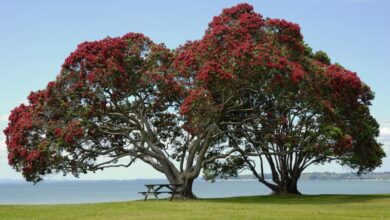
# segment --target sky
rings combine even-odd
[[[150,0],[136,1],[114,0],[110,1],[94,0],[76,0],[58,1],[42,0],[26,1],[16,0],[10,1],[0,0],[0,131],[6,128],[10,111],[21,103],[26,102],[26,98],[31,91],[45,88],[47,82],[54,80],[64,60],[81,42],[98,40],[108,36],[114,37],[123,35],[129,32],[140,32],[151,38],[155,42],[160,43],[164,42],[169,48],[173,49],[189,40],[201,39],[212,17],[221,14],[222,9],[236,5],[243,1],[209,1],[205,0],[191,1],[154,1]],[[382,167],[376,169],[377,172],[390,171],[390,104],[389,100],[390,90],[390,74],[387,73],[390,55],[390,25],[390,1],[384,0],[260,0],[246,2],[253,5],[256,11],[265,17],[285,19],[299,24],[305,41],[315,50],[324,50],[332,60],[355,72],[377,94],[371,109],[372,115],[379,121],[381,134],[379,139],[388,155],[383,161]],[[146,165],[139,163],[129,168],[106,169],[105,171],[83,175],[79,179],[119,179],[160,178],[164,176]],[[14,171],[7,163],[7,154],[4,134],[0,132],[0,179],[22,179],[21,174]],[[306,172],[350,172],[349,168],[334,163],[309,167]],[[48,176],[47,179],[73,179],[60,175]]]

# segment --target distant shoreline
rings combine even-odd
[[[308,173],[302,173],[300,180],[340,180],[347,181],[351,180],[356,181],[390,181],[390,172],[378,172],[361,175],[359,176],[353,173],[346,173],[324,172],[312,172]],[[98,182],[111,181],[153,181],[153,180],[161,182],[162,181],[168,181],[163,178],[141,178],[139,179],[49,179],[42,181],[47,183],[54,182],[93,182],[100,181]],[[250,175],[240,175],[236,177],[231,177],[227,179],[216,179],[216,181],[239,181],[243,180],[248,181],[257,181],[256,176]],[[26,183],[25,179],[0,179],[0,183]],[[265,174],[266,179],[272,179],[272,174]],[[197,181],[205,179],[202,178],[198,178]]]
[[[355,181],[359,180],[364,181],[390,181],[390,172],[378,172],[359,175],[358,175],[354,173],[345,173],[325,172],[312,172],[308,173],[303,173],[300,178],[300,180],[347,180],[345,181],[351,180]],[[252,175],[241,175],[235,178],[239,179],[255,179],[257,178]],[[273,175],[269,174],[265,174],[265,178],[267,179],[271,179]]]

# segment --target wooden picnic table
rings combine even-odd
[[[172,201],[175,195],[181,195],[182,199],[183,197],[183,192],[180,188],[184,185],[182,184],[147,184],[144,186],[148,189],[147,190],[146,192],[138,192],[140,193],[144,195],[145,195],[144,201],[146,201],[149,195],[154,195],[157,200],[158,200],[158,195],[164,193],[171,194],[170,201]],[[165,189],[167,191],[161,191]]]

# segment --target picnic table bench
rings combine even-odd
[[[147,191],[143,192],[138,192],[141,194],[145,196],[144,201],[146,202],[147,199],[149,195],[154,195],[157,200],[158,200],[158,195],[165,193],[167,194],[171,194],[170,201],[172,201],[175,195],[181,195],[182,199],[183,197],[183,192],[181,189],[183,185],[184,184],[146,184],[145,186],[147,189]],[[161,191],[164,190],[166,191]]]

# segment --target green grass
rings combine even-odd
[[[0,220],[17,219],[26,219],[30,220],[39,219],[44,219],[67,220],[71,219],[92,220],[114,220],[137,219],[165,219],[169,220],[182,219],[276,219],[360,219],[368,220],[377,219],[390,219],[390,194],[388,195],[333,195],[299,196],[265,196],[243,197],[216,199],[204,199],[189,201],[175,200],[172,202],[165,200],[156,201],[152,200],[147,202],[139,201],[111,203],[105,203],[74,205],[0,205]]]

